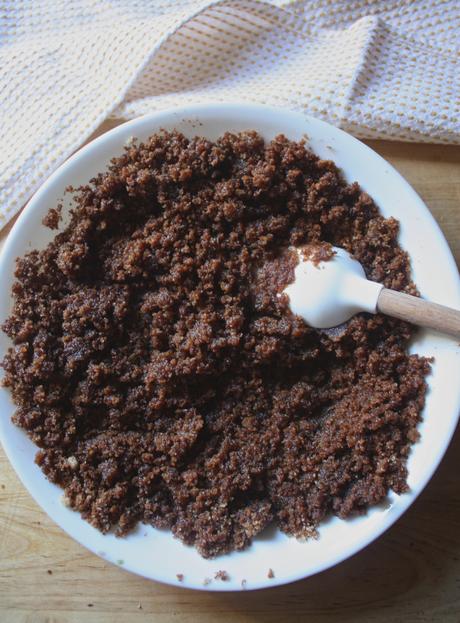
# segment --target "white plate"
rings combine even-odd
[[[460,405],[460,352],[456,341],[430,332],[421,332],[412,349],[422,354],[435,356],[423,422],[420,426],[421,440],[413,448],[409,461],[409,477],[410,493],[390,496],[390,504],[373,509],[365,516],[345,521],[333,517],[320,528],[320,539],[301,543],[272,529],[265,531],[247,550],[209,560],[202,559],[194,548],[183,545],[168,532],[142,526],[124,539],[102,534],[60,503],[61,489],[47,481],[33,461],[36,449],[23,432],[9,422],[14,409],[8,391],[0,389],[0,437],[9,459],[23,483],[44,511],[71,536],[98,555],[128,570],[152,579],[178,585],[176,574],[184,574],[183,587],[210,590],[240,590],[244,578],[248,590],[286,583],[309,576],[334,565],[357,552],[381,534],[401,516],[428,482],[444,454],[455,428]],[[347,181],[357,181],[374,199],[385,216],[393,215],[401,221],[400,242],[412,258],[413,276],[423,297],[460,308],[460,283],[456,266],[442,233],[420,198],[391,166],[361,142],[324,122],[298,114],[272,108],[243,104],[215,104],[194,106],[148,115],[115,128],[81,149],[52,175],[30,201],[10,233],[0,257],[0,280],[2,296],[0,302],[0,321],[7,317],[11,308],[10,289],[13,281],[14,259],[32,248],[42,247],[55,235],[41,224],[42,216],[62,197],[66,186],[84,184],[96,173],[104,169],[110,158],[121,153],[124,143],[133,136],[143,139],[162,128],[175,128],[190,136],[199,134],[214,140],[226,130],[237,131],[256,128],[267,140],[282,132],[292,140],[306,136],[311,147],[320,156],[334,160],[343,171]],[[230,577],[228,582],[215,580],[204,587],[204,578],[212,578],[217,570],[226,570]],[[2,333],[0,340],[0,358],[4,355],[9,342]],[[275,579],[267,579],[268,568],[274,569]]]

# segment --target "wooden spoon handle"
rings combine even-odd
[[[377,302],[377,311],[390,316],[424,327],[432,329],[449,334],[460,340],[460,311],[441,305],[434,303],[428,302],[420,298],[396,291],[383,288],[380,293]]]

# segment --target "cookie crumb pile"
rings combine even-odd
[[[171,531],[206,557],[244,548],[273,520],[286,534],[309,537],[328,514],[347,517],[383,500],[389,491],[406,492],[406,462],[424,403],[429,362],[407,352],[411,326],[382,316],[358,315],[338,330],[316,331],[288,313],[284,300],[258,282],[259,271],[290,247],[323,242],[349,250],[362,264],[368,277],[394,289],[414,293],[407,254],[397,245],[398,221],[382,217],[372,199],[355,184],[346,184],[333,162],[318,159],[304,144],[279,136],[267,143],[253,131],[238,134],[226,134],[214,142],[201,138],[188,139],[179,133],[160,133],[140,144],[131,143],[109,169],[75,192],[75,204],[69,225],[42,251],[34,250],[17,261],[14,309],[2,328],[14,342],[3,361],[5,380],[18,407],[13,419],[40,448],[35,460],[49,479],[63,488],[66,503],[102,532],[115,528],[119,536],[127,533],[140,521]],[[61,209],[51,208],[48,226],[57,227]]]

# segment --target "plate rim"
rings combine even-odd
[[[241,102],[194,104],[166,109],[146,114],[121,124],[97,137],[82,147],[71,156],[51,174],[29,200],[11,229],[0,252],[0,284],[4,278],[4,266],[24,223],[35,210],[40,210],[41,203],[51,188],[76,165],[94,151],[97,146],[106,144],[116,137],[126,134],[143,122],[151,121],[153,126],[161,122],[161,118],[172,115],[188,118],[204,116],[217,110],[221,113],[227,113],[230,119],[236,105],[240,110],[240,114],[244,114],[245,109],[264,114],[273,113],[299,119],[302,124],[311,124],[345,136],[366,153],[372,154],[372,158],[390,171],[391,176],[396,176],[403,185],[417,207],[431,223],[432,229],[444,251],[445,259],[449,265],[449,271],[457,277],[457,295],[460,301],[460,280],[457,267],[452,253],[441,229],[426,205],[417,193],[396,169],[374,150],[355,137],[326,122],[304,114],[275,107]],[[256,590],[285,584],[306,578],[330,568],[354,555],[378,538],[396,522],[414,502],[429,482],[444,456],[454,433],[459,419],[460,389],[457,398],[457,417],[452,417],[448,434],[444,438],[442,448],[437,457],[426,470],[423,478],[416,491],[400,503],[396,512],[357,547],[339,555],[335,561],[321,564],[311,573],[298,573],[264,582],[249,584],[246,590]],[[18,467],[15,458],[15,451],[4,432],[3,426],[0,426],[0,440],[10,463],[23,485],[42,510],[72,538],[97,555],[101,555],[72,532],[54,515],[31,487],[28,476]],[[187,588],[208,591],[237,591],[244,590],[240,587],[222,582],[205,586],[191,583],[183,584]],[[126,564],[126,570],[159,582],[175,586],[183,585],[160,577],[147,576]],[[158,130],[153,128],[152,133]]]

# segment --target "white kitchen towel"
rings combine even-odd
[[[247,0],[0,0],[0,228],[12,217],[50,173],[74,151],[109,116],[131,118],[147,112],[193,102],[224,101],[250,101],[282,106],[324,119],[361,137],[449,143],[460,143],[460,63],[459,59],[460,7],[458,0],[297,0],[292,2]]]

